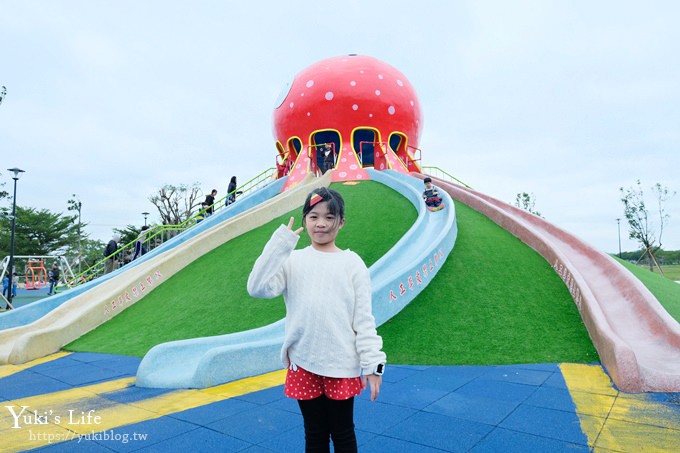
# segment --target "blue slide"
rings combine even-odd
[[[453,248],[457,234],[454,204],[448,194],[442,193],[446,208],[437,212],[429,212],[421,197],[423,184],[420,179],[389,170],[379,171],[368,169],[371,179],[389,186],[407,198],[417,209],[418,217],[408,232],[379,260],[370,269],[373,292],[373,311],[377,325],[381,325],[399,312],[419,294],[434,277]],[[284,337],[284,319],[267,326],[242,332],[218,336],[175,341],[158,345],[151,349],[143,359],[138,369],[136,385],[142,387],[167,388],[203,388],[281,369],[280,352]]]

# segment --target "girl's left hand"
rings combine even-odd
[[[382,376],[372,374],[366,376],[362,376],[362,389],[366,389],[368,383],[370,385],[371,397],[371,401],[375,401],[377,399],[382,382]]]

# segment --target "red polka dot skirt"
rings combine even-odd
[[[308,400],[316,398],[324,394],[330,399],[335,400],[345,400],[351,398],[360,394],[362,390],[362,382],[360,377],[350,378],[336,378],[321,376],[310,372],[298,366],[296,372],[288,368],[284,389],[284,393],[287,397],[299,400]]]

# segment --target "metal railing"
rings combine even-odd
[[[379,148],[384,157],[386,154],[386,149],[388,148],[388,144],[386,142],[370,141],[359,141],[359,151],[357,155],[362,166],[364,166],[363,157],[363,145],[371,145],[374,147],[371,151],[373,158],[373,164],[366,164],[370,166],[375,166],[375,157],[376,159],[375,152],[376,148]]]
[[[276,168],[278,177],[283,177],[288,175],[292,169],[294,163],[292,159],[290,159],[290,153],[288,153],[284,156],[280,155],[282,154],[277,154],[275,158]]]
[[[423,173],[426,173],[438,178],[450,181],[454,181],[462,185],[467,188],[472,189],[472,187],[463,182],[449,173],[436,166],[421,166]]]
[[[422,169],[421,165],[422,157],[422,152],[420,148],[417,148],[407,144],[406,155],[407,161],[406,163],[407,169],[409,161],[413,163],[416,167]],[[414,150],[412,153],[408,150]],[[418,157],[416,159],[416,153]]]
[[[393,151],[399,160],[404,164],[408,170],[410,161],[416,168],[421,168],[419,164],[421,160],[421,149],[408,145],[406,152],[406,160],[404,161],[397,153]],[[383,154],[386,155],[388,149],[392,150],[392,149],[387,142],[367,141],[360,141],[359,146],[359,151],[357,155],[362,166],[364,165],[363,160],[363,145],[366,144],[373,145],[373,151],[379,147]],[[408,150],[410,149],[414,150],[411,154]],[[375,161],[375,155],[374,157],[374,163]],[[416,153],[418,157],[416,158]]]

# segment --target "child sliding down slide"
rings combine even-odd
[[[427,206],[430,211],[436,211],[442,209],[444,206],[442,202],[442,198],[439,196],[438,189],[432,183],[431,178],[427,177],[423,180],[425,185],[425,189],[423,193],[423,198]]]

